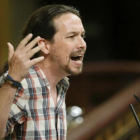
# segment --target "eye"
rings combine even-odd
[[[84,35],[81,35],[84,40],[86,36],[85,37],[85,33]]]
[[[75,36],[76,35],[72,35],[67,38],[74,38]]]

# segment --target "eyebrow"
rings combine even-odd
[[[77,31],[72,31],[68,32],[68,34],[79,34],[79,32]],[[81,33],[84,34],[85,34],[85,30]]]

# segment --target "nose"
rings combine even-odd
[[[87,48],[85,40],[81,37],[80,38],[78,41],[77,49],[82,49],[86,50],[86,46]]]

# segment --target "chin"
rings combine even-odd
[[[65,65],[61,65],[61,69],[62,69],[64,73],[65,71],[66,76],[74,75],[78,75],[82,73],[83,67],[83,65],[79,67],[75,67],[68,65],[63,66]]]
[[[74,69],[76,70],[71,69],[67,69],[66,71],[68,74],[69,75],[78,75],[82,73],[82,67],[78,68],[80,69]]]

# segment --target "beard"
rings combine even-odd
[[[77,75],[81,74],[83,69],[83,65],[78,68],[75,69],[77,70],[73,70],[72,67],[71,69],[69,64],[70,60],[66,65],[60,65],[61,69],[63,69],[63,71],[64,71],[70,75]]]
[[[62,64],[62,60],[55,55],[55,53],[51,53],[50,57],[51,61],[57,63],[58,64],[60,69],[64,71],[66,73],[68,74],[66,75],[77,75],[81,74],[83,69],[83,65],[82,65],[79,67],[75,68],[75,70],[70,67],[70,57],[67,63],[66,64]]]

